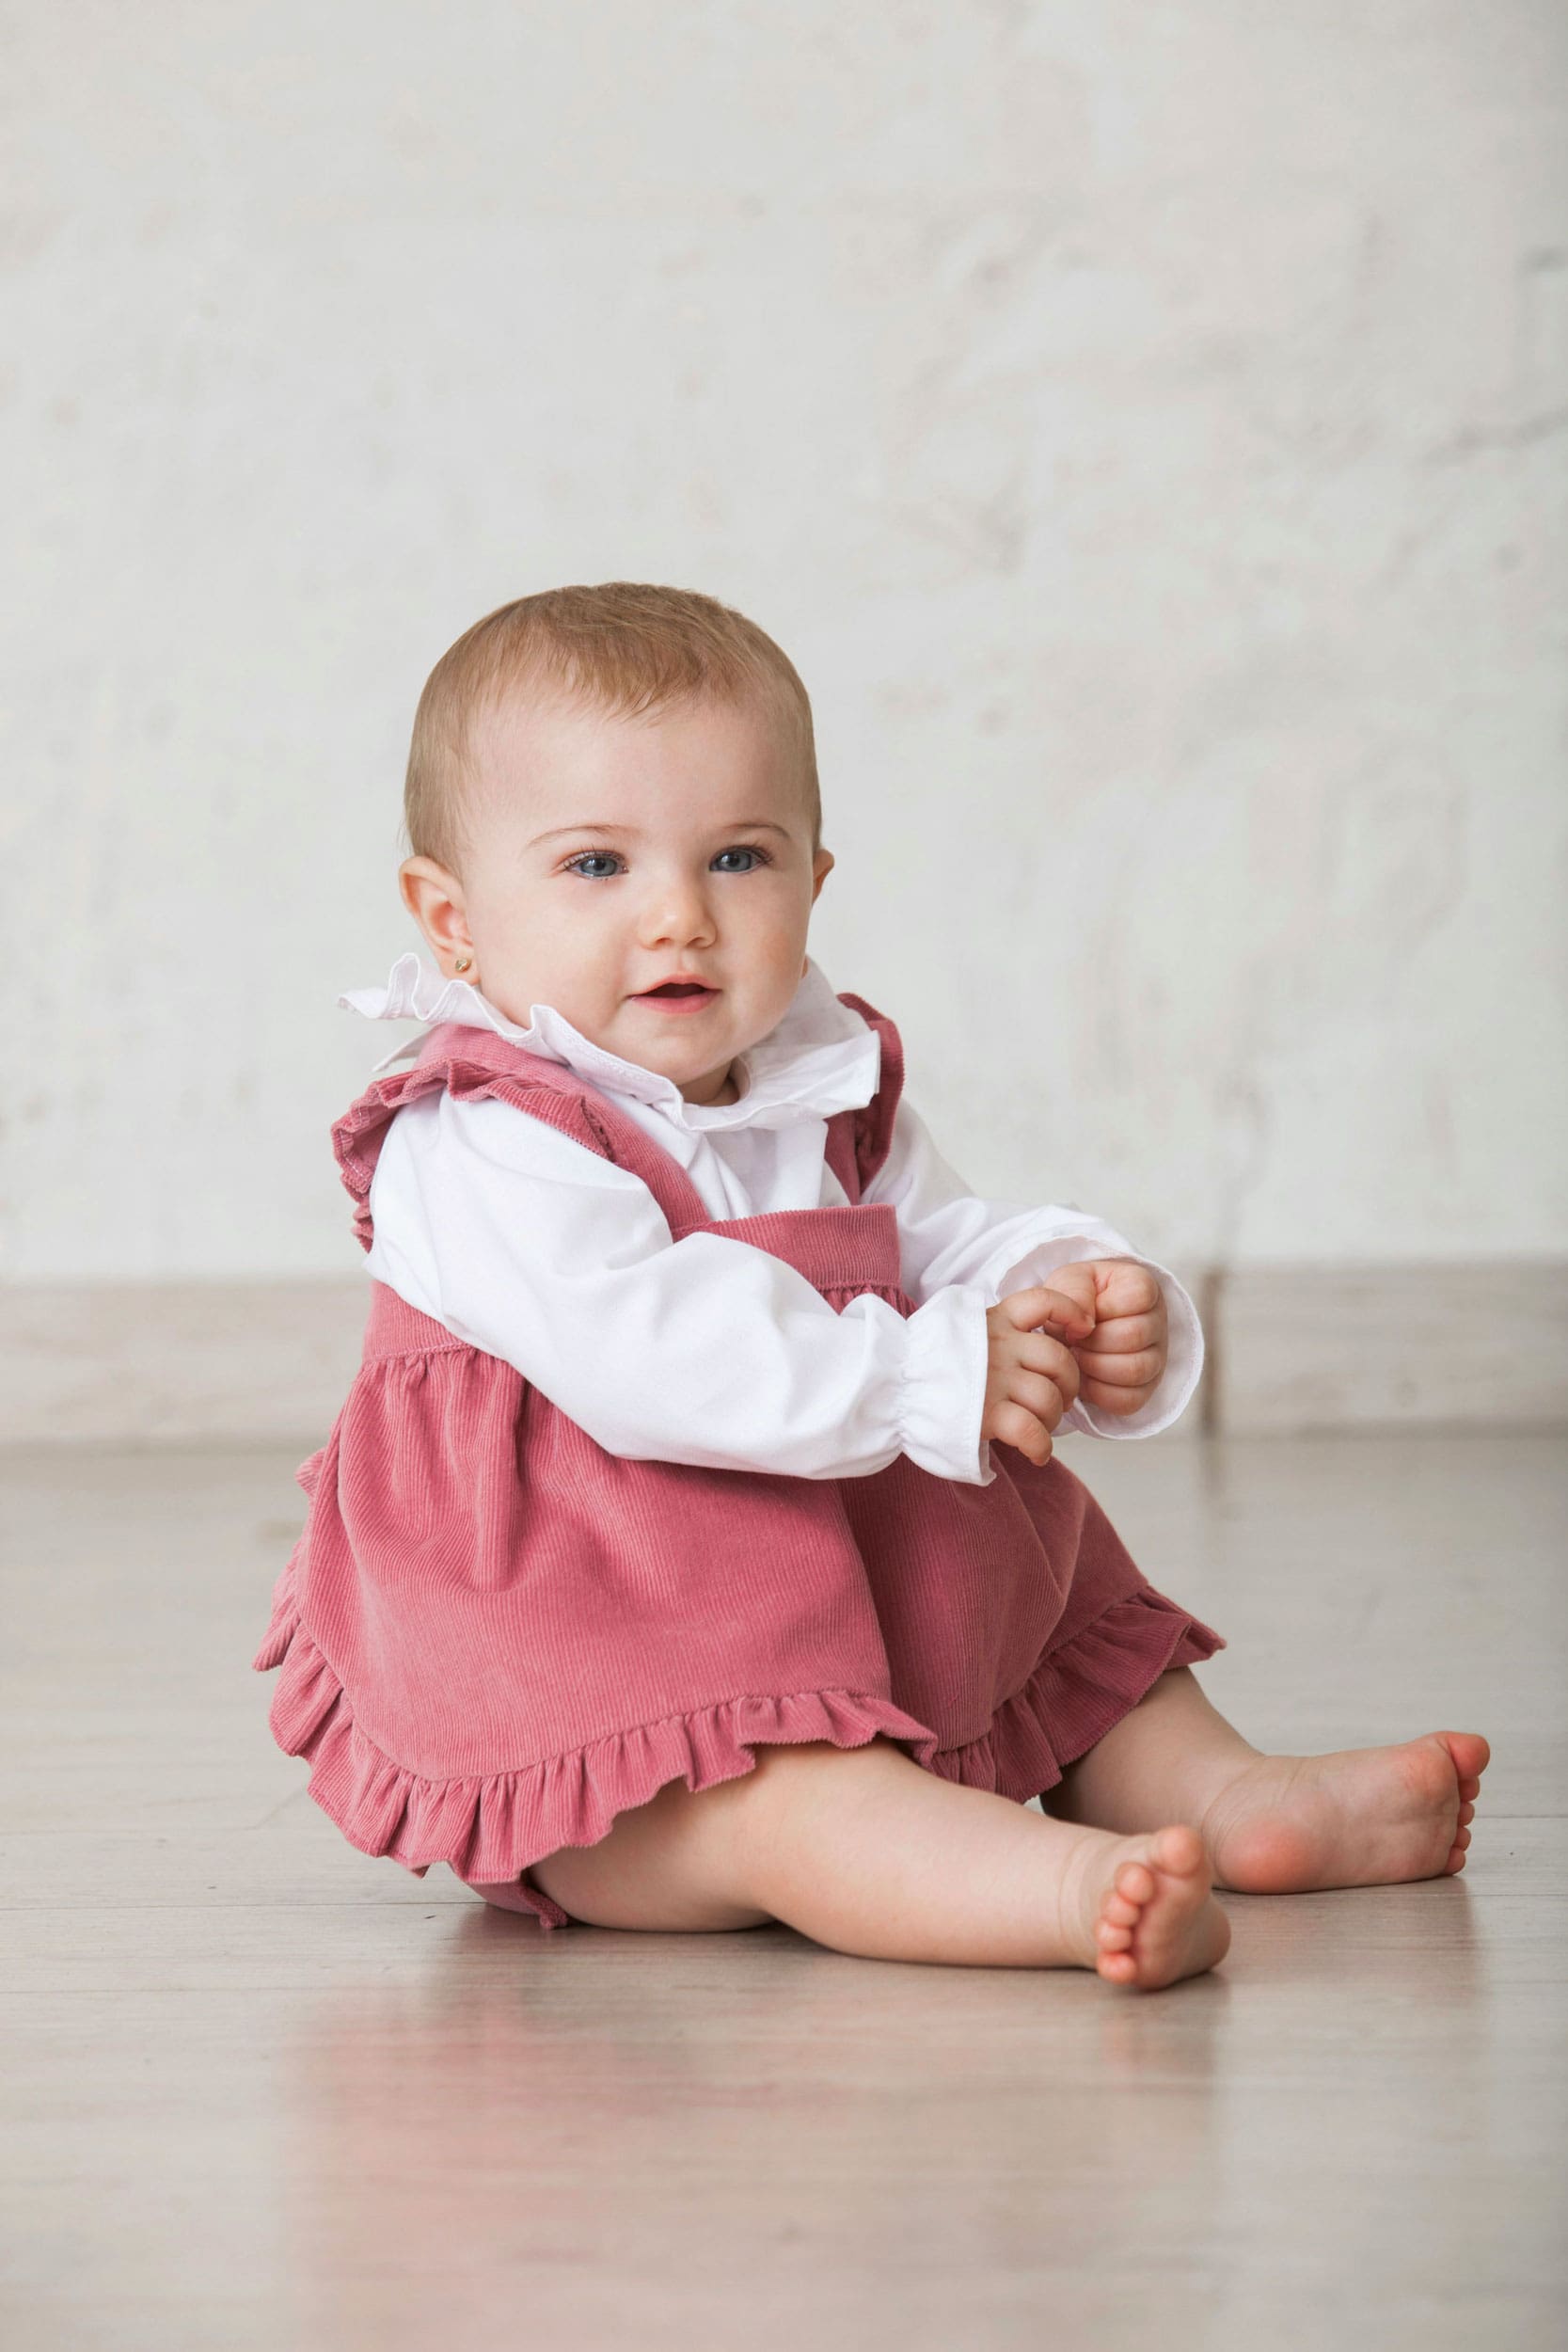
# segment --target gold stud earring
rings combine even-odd
[[[455,970],[459,973],[466,971],[470,967],[472,958],[458,958],[455,962]]]

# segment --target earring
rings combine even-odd
[[[459,973],[466,971],[470,967],[472,958],[458,958],[455,962],[455,970]]]

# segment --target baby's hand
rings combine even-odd
[[[1085,1338],[1072,1340],[1072,1352],[1081,1370],[1083,1401],[1099,1410],[1119,1418],[1133,1413],[1151,1397],[1165,1369],[1168,1340],[1166,1309],[1158,1279],[1148,1266],[1127,1260],[1106,1260],[1058,1268],[1052,1276],[1053,1284],[1082,1301],[1085,1295],[1083,1277],[1093,1286],[1088,1300],[1095,1315],[1094,1330]]]
[[[1094,1332],[1094,1283],[1084,1279],[1086,1269],[1077,1266],[1061,1269],[1061,1287],[1033,1287],[1008,1295],[987,1311],[990,1360],[980,1437],[1010,1443],[1040,1466],[1049,1460],[1053,1450],[1051,1433],[1078,1393],[1080,1374],[1069,1339],[1085,1339]]]

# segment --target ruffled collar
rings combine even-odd
[[[528,1025],[515,1024],[467,981],[444,978],[410,950],[396,959],[386,987],[351,990],[338,996],[339,1005],[376,1020],[416,1019],[432,1027],[444,1022],[486,1028],[544,1058],[562,1061],[596,1087],[649,1104],[686,1128],[783,1127],[870,1103],[880,1075],[880,1040],[875,1028],[838,997],[821,968],[811,958],[789,1007],[772,1029],[734,1061],[740,1099],[729,1104],[699,1105],[688,1103],[672,1079],[622,1057],[584,1038],[552,1005],[532,1004]],[[373,1067],[372,1076],[419,1051],[422,1037],[395,1048]]]

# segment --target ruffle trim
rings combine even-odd
[[[1042,1660],[1026,1684],[998,1708],[989,1732],[962,1746],[936,1751],[927,1765],[940,1777],[1003,1794],[1022,1804],[1058,1785],[1067,1768],[1090,1749],[1140,1701],[1165,1670],[1202,1662],[1227,1645],[1222,1636],[1148,1585],[1106,1610]]]
[[[258,1671],[282,1668],[268,1719],[279,1747],[311,1764],[309,1793],[358,1851],[395,1859],[418,1876],[437,1861],[502,1907],[533,1913],[546,1928],[567,1924],[569,1915],[527,1879],[530,1865],[563,1847],[595,1845],[621,1812],[641,1804],[677,1777],[694,1792],[752,1771],[756,1745],[826,1740],[851,1749],[880,1734],[905,1744],[922,1766],[947,1780],[1001,1793],[1021,1803],[1055,1786],[1066,1769],[1129,1711],[1168,1667],[1203,1661],[1224,1645],[1222,1637],[1148,1587],[1116,1604],[1040,1662],[1026,1685],[998,1709],[986,1735],[942,1751],[929,1729],[879,1695],[845,1690],[739,1696],[620,1732],[515,1772],[436,1780],[407,1771],[387,1756],[356,1724],[341,1682],[300,1620],[291,1560],[278,1580],[271,1626],[253,1663]]]
[[[578,1749],[513,1772],[436,1780],[404,1770],[385,1755],[356,1722],[342,1683],[301,1621],[293,1594],[292,1561],[279,1579],[272,1624],[253,1664],[260,1671],[281,1668],[268,1720],[280,1748],[311,1763],[309,1792],[357,1851],[393,1858],[418,1875],[441,1861],[470,1885],[526,1898],[508,1906],[536,1911],[547,1926],[563,1925],[568,1915],[541,1892],[517,1883],[530,1864],[563,1847],[597,1844],[620,1812],[645,1803],[666,1783],[680,1777],[693,1792],[740,1775],[754,1767],[754,1745],[828,1740],[842,1748],[861,1746],[879,1733],[908,1744],[924,1764],[936,1749],[936,1735],[882,1696],[833,1689],[779,1695],[748,1693],[602,1738]]]

